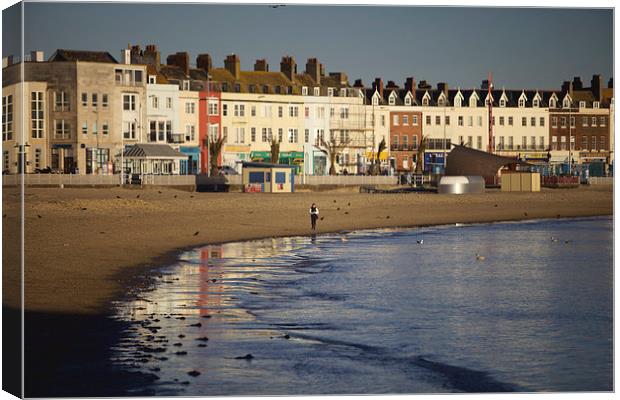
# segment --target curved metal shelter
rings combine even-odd
[[[526,165],[531,165],[515,158],[500,156],[463,146],[459,145],[453,145],[454,147],[448,155],[446,162],[446,171],[445,175],[450,176],[481,176],[486,178],[490,178],[496,176],[500,168],[507,166]]]

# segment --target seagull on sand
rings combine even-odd
[[[552,236],[551,237],[551,241],[554,242],[558,242],[558,239]]]
[[[477,261],[481,261],[485,260],[486,257],[478,254],[477,252],[476,254],[476,259]]]
[[[416,240],[416,243],[420,245],[421,245],[425,242],[424,241],[423,239],[419,240]]]

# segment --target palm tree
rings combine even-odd
[[[376,156],[376,158],[372,157],[374,158],[374,162],[372,166],[370,171],[372,175],[379,175],[380,173],[380,155],[387,147],[385,140],[383,137],[381,141],[378,145]]]
[[[330,162],[329,175],[336,175],[336,171],[335,167],[336,161],[336,155],[349,145],[349,143],[352,141],[348,138],[344,140],[339,140],[336,136],[332,134],[330,139],[326,142],[323,137],[320,137],[320,142],[321,146],[328,156]]]
[[[421,138],[420,143],[417,150],[417,155],[416,170],[416,174],[420,174],[423,173],[424,154],[428,144],[428,136],[426,136],[422,135]]]
[[[271,162],[277,164],[279,161],[280,146],[280,142],[275,138],[271,138],[270,140]]]
[[[208,147],[209,151],[210,162],[211,176],[217,175],[218,171],[218,161],[224,142],[224,136],[219,138],[210,138]]]

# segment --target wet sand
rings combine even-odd
[[[539,193],[503,193],[495,189],[482,195],[392,194],[361,194],[351,191],[285,194],[193,193],[170,189],[84,189],[28,188],[26,193],[25,220],[25,306],[28,311],[89,314],[105,312],[110,301],[126,293],[127,283],[138,274],[144,273],[144,267],[161,265],[175,260],[177,250],[207,244],[279,236],[310,235],[309,204],[316,202],[320,211],[317,233],[369,228],[545,218],[608,215],[613,211],[613,191],[611,185],[576,189],[545,189]],[[18,271],[15,267],[16,247],[11,245],[18,232],[18,194],[16,189],[4,189],[3,247],[4,261],[3,278],[5,282],[3,304],[15,307]]]

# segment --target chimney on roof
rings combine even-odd
[[[320,85],[322,64],[319,63],[317,58],[309,58],[307,61],[306,65],[306,69],[305,71],[316,83]]]
[[[325,68],[323,64],[319,64],[320,66],[320,74],[323,78],[325,75]]]
[[[224,62],[225,66],[225,69],[229,71],[235,78],[235,79],[239,79],[240,77],[240,61],[239,57],[235,54],[231,54],[226,57],[226,58]]]
[[[613,77],[611,77],[608,82],[607,85],[607,86],[609,89],[613,89]]]
[[[363,79],[356,79],[354,83],[353,87],[359,88],[363,88],[364,86],[362,80]]]
[[[122,49],[121,52],[121,64],[131,64],[131,49]]]
[[[602,80],[600,75],[599,74],[595,74],[592,78],[591,83],[591,90],[596,100],[600,102],[602,99]]]
[[[208,74],[212,68],[212,60],[209,54],[199,54],[196,59],[196,64],[197,68],[204,70]]]
[[[395,89],[399,87],[395,84],[395,82],[391,80],[390,80],[389,80],[386,86],[386,89]]]
[[[447,83],[443,82],[439,82],[438,84],[437,82],[437,89],[442,92],[443,92],[445,96],[448,96],[448,87]]]
[[[269,70],[269,66],[265,58],[262,59],[257,59],[254,65],[254,71],[268,72]]]
[[[489,80],[487,79],[483,80],[482,79],[481,86],[481,90],[488,90],[489,86]]]
[[[571,97],[573,94],[573,82],[571,81],[564,81],[562,85],[561,89],[563,93],[568,93]]]
[[[32,63],[33,62],[43,62],[44,60],[44,52],[42,51],[31,51],[30,54]]]
[[[141,51],[134,56],[132,54],[132,62],[154,66],[158,72],[161,64],[161,55],[156,45],[154,44],[146,45],[144,52]],[[139,51],[139,46],[137,46],[137,47]]]
[[[382,79],[377,77],[374,81],[372,85],[372,87],[373,91],[377,91],[379,94],[380,98],[383,98],[383,83]]]
[[[421,89],[428,90],[432,88],[433,87],[429,84],[428,84],[426,80],[421,80],[418,85],[418,88]]]
[[[404,86],[406,90],[412,92],[412,93],[415,91],[416,83],[414,78],[412,77],[407,77]]]
[[[167,64],[176,66],[180,68],[185,75],[189,75],[189,52],[178,52],[174,54],[167,57]]]
[[[280,70],[288,79],[292,81],[294,76],[297,72],[297,68],[296,63],[293,57],[289,56],[283,56],[280,65],[281,69]]]
[[[348,78],[346,73],[342,72],[331,72],[330,71],[329,76],[334,78],[338,81],[340,85],[348,85]]]
[[[583,89],[583,85],[580,77],[578,76],[573,78],[573,89],[575,90],[579,90]]]

